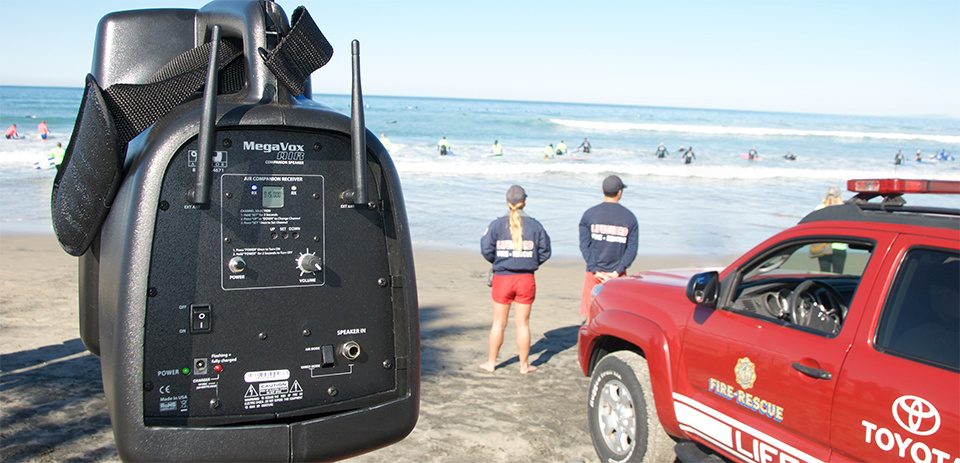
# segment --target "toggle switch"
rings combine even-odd
[[[191,333],[209,333],[212,329],[212,309],[210,305],[190,305]]]
[[[330,367],[334,366],[335,360],[335,355],[334,346],[330,345],[323,345],[321,351],[322,355],[321,359],[321,363],[322,367]]]

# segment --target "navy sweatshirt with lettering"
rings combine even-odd
[[[540,223],[520,210],[523,226],[523,249],[519,251],[515,250],[509,227],[509,215],[498,218],[489,224],[481,240],[481,252],[484,258],[493,264],[494,274],[501,275],[532,273],[551,256],[551,249],[550,238]]]
[[[587,210],[583,215],[579,225],[579,233],[580,249],[587,265],[587,270],[594,273],[599,271],[623,274],[636,258],[639,241],[639,227],[635,215],[625,207],[618,203],[608,202],[603,202]]]

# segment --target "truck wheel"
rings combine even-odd
[[[646,359],[631,351],[618,351],[604,357],[597,365],[592,376],[588,399],[588,419],[593,445],[602,462],[671,462],[675,460],[674,443],[661,426],[657,416]]]

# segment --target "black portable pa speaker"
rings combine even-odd
[[[119,12],[106,15],[99,24],[92,71],[67,157],[54,185],[53,208],[55,227],[65,250],[80,257],[80,334],[87,348],[101,357],[103,383],[119,454],[124,460],[171,461],[304,461],[342,458],[397,442],[413,430],[419,411],[419,325],[412,250],[398,174],[386,150],[364,125],[359,80],[359,45],[354,41],[354,112],[350,118],[311,100],[310,73],[329,59],[332,49],[302,7],[289,20],[273,1],[215,1],[198,10],[168,9]]]

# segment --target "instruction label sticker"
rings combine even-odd
[[[256,385],[252,384],[248,386],[247,390],[244,396],[244,409],[247,410],[273,407],[277,403],[289,402],[303,399],[303,391],[298,381],[294,380],[291,384],[289,381],[278,381],[264,382]]]

